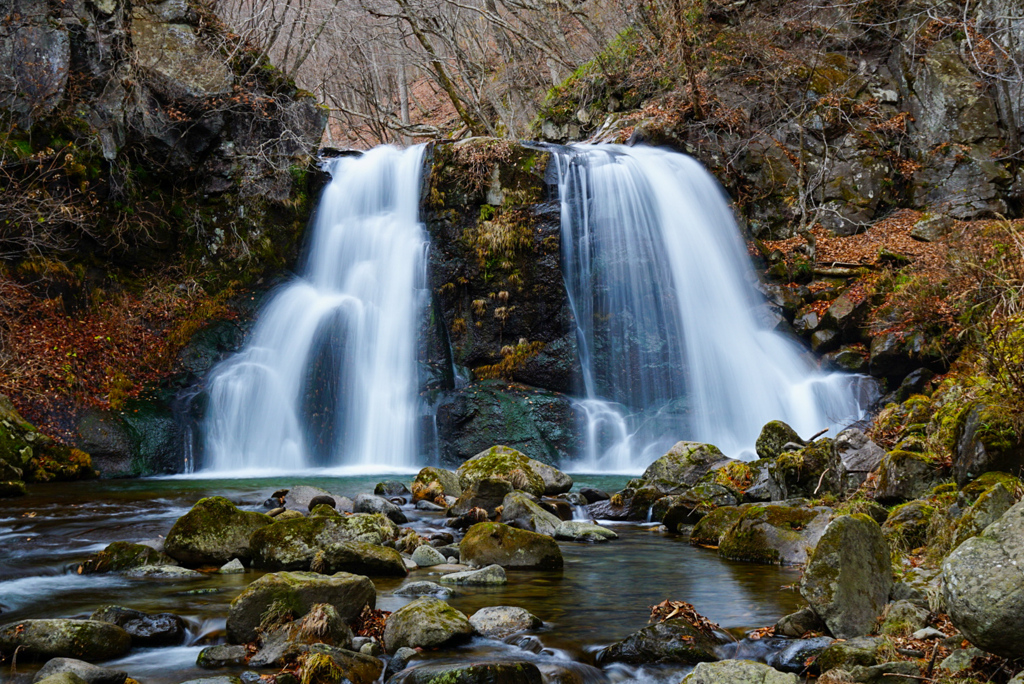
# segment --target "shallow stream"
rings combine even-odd
[[[144,684],[172,684],[219,673],[196,668],[195,659],[202,647],[222,640],[229,602],[261,573],[252,570],[240,575],[217,575],[189,582],[131,580],[115,574],[81,576],[73,572],[78,563],[113,541],[147,541],[166,535],[172,524],[203,496],[223,495],[242,507],[258,511],[273,491],[305,483],[350,497],[371,490],[380,479],[411,480],[410,476],[383,476],[240,479],[162,479],[112,480],[32,486],[30,496],[0,501],[0,625],[28,618],[87,617],[101,605],[114,604],[150,612],[173,612],[187,619],[191,630],[184,646],[133,650],[128,657],[104,665],[116,665]],[[566,565],[561,572],[509,572],[509,584],[496,588],[459,587],[447,601],[468,615],[485,606],[504,605],[522,606],[544,620],[544,626],[518,645],[477,638],[460,649],[437,654],[444,657],[501,657],[592,664],[597,650],[647,625],[650,606],[667,599],[689,601],[702,613],[738,637],[746,630],[768,625],[800,606],[797,570],[721,560],[714,550],[697,548],[650,525],[611,524],[621,538],[606,544],[560,543]],[[402,583],[435,578],[429,569],[420,569],[403,579],[375,578],[378,593],[377,608],[392,611],[413,599],[392,595]],[[615,491],[623,487],[626,477],[575,475],[576,486]],[[611,668],[605,674],[613,680],[678,678],[675,672],[639,672],[630,668]],[[409,506],[405,510],[416,530],[444,529],[441,514],[418,511]],[[30,672],[38,665],[18,664],[18,672]],[[604,677],[589,667],[586,681]]]

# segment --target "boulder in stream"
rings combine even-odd
[[[257,530],[249,540],[253,567],[272,570],[308,570],[319,552],[326,552],[330,547],[347,542],[354,542],[378,545],[385,541],[394,541],[397,535],[397,526],[383,514],[359,514],[344,516],[324,506],[330,514],[278,521]]]
[[[425,648],[436,647],[464,641],[474,634],[474,629],[465,615],[438,598],[424,597],[415,600],[392,613],[388,618],[383,635],[384,645],[388,652],[393,652],[400,647]]]
[[[397,524],[405,524],[408,520],[401,508],[383,497],[371,494],[358,494],[354,500],[354,513],[379,513],[384,515]]]
[[[826,528],[831,514],[831,509],[824,507],[807,507],[798,500],[792,505],[753,505],[746,507],[736,521],[722,536],[719,542],[719,554],[724,558],[758,563],[791,565],[804,563]]]
[[[401,678],[393,681],[398,684],[542,684],[544,680],[536,664],[528,661],[502,661],[495,662],[477,662],[466,664],[433,665],[433,664],[420,665],[402,674]]]
[[[188,566],[212,565],[221,566],[235,557],[247,562],[251,555],[248,541],[254,532],[272,523],[273,519],[265,514],[241,510],[226,498],[217,496],[202,499],[194,505],[190,511],[176,521],[167,535],[165,543],[165,553]]]
[[[131,637],[124,629],[112,624],[91,620],[59,619],[23,620],[0,627],[0,652],[12,657],[16,649],[20,659],[33,660],[47,660],[51,658],[71,658],[88,661],[99,661],[120,657],[131,649]]]
[[[796,674],[781,672],[765,664],[747,660],[725,660],[716,662],[704,662],[698,663],[694,670],[683,679],[681,684],[799,684],[800,680]]]
[[[141,544],[125,542],[113,542],[103,550],[96,553],[79,566],[80,574],[88,574],[108,572],[119,572],[147,565],[176,565],[177,561],[152,547]]]
[[[133,646],[149,646],[170,645],[182,642],[185,636],[185,623],[179,616],[169,613],[150,614],[137,610],[110,605],[102,607],[93,613],[90,619],[117,625],[126,631],[131,637]]]
[[[545,495],[547,488],[544,479],[534,464],[540,464],[514,448],[498,445],[477,454],[461,465],[457,471],[462,487],[466,488],[472,483],[483,478],[499,478],[508,481],[514,488],[538,496]]]
[[[473,586],[502,585],[507,583],[507,578],[504,569],[499,565],[494,564],[477,570],[473,570],[450,573],[442,576],[440,579],[441,583],[450,584]]]
[[[554,535],[562,520],[544,509],[527,494],[520,492],[512,492],[504,497],[502,504],[501,520],[514,527],[550,536]]]
[[[425,501],[437,503],[444,500],[445,495],[458,497],[463,491],[457,474],[452,471],[436,467],[425,467],[419,471],[411,487],[413,502]]]
[[[232,601],[227,621],[228,640],[234,643],[246,643],[254,640],[265,613],[271,608],[283,613],[288,612],[294,617],[301,617],[316,603],[327,603],[334,607],[341,619],[348,621],[358,616],[366,606],[374,608],[376,600],[376,591],[372,582],[366,577],[342,572],[329,576],[308,572],[280,572],[265,575],[253,582]]]
[[[498,564],[506,568],[521,569],[560,569],[563,565],[563,558],[557,543],[550,537],[530,531],[516,529],[502,523],[479,523],[470,528],[460,544],[460,558],[463,563],[482,565]]]
[[[455,503],[448,509],[447,514],[456,518],[467,515],[476,509],[483,509],[488,517],[494,517],[506,496],[515,491],[513,486],[507,479],[496,477],[482,477],[475,480],[468,482]]]
[[[701,630],[682,618],[675,618],[648,626],[613,644],[601,651],[597,657],[598,664],[613,662],[621,662],[640,665],[662,663],[692,665],[701,662],[718,660],[714,650],[725,641],[709,630]]]
[[[695,442],[679,441],[666,454],[652,463],[644,472],[641,479],[650,482],[660,480],[674,484],[689,487],[696,485],[701,478],[714,468],[726,464],[732,460],[727,457],[714,445]]]
[[[543,624],[541,620],[525,609],[511,606],[491,606],[480,609],[468,619],[478,634],[493,638],[503,638],[522,631],[539,627]]]
[[[610,541],[619,538],[616,532],[591,522],[573,520],[571,521],[562,521],[555,530],[554,538],[560,540],[597,543]]]
[[[46,663],[34,676],[32,680],[33,684],[37,683],[55,675],[66,673],[74,674],[87,684],[124,684],[128,674],[122,670],[97,666],[84,661],[70,658],[53,658]]]

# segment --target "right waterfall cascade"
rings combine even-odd
[[[563,273],[577,325],[584,395],[577,403],[585,422],[584,450],[574,469],[592,472],[636,472],[664,453],[678,438],[711,443],[730,456],[751,459],[761,426],[772,420],[783,420],[805,436],[862,419],[872,391],[863,376],[821,372],[797,343],[769,327],[758,315],[754,272],[723,189],[697,160],[659,148],[606,145],[577,145],[554,150],[561,207]]]

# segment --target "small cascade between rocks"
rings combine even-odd
[[[425,257],[427,238],[418,216],[424,147],[418,146],[402,151],[389,147],[378,147],[358,157],[342,157],[326,163],[332,179],[324,191],[314,221],[307,259],[299,277],[280,289],[261,313],[246,347],[216,368],[209,381],[209,406],[204,426],[204,469],[215,471],[293,471],[312,468],[339,468],[380,472],[410,470],[416,465],[419,422],[417,355],[419,322],[425,295]]]
[[[799,346],[759,320],[753,270],[722,188],[695,159],[659,148],[579,145],[555,149],[561,205],[563,272],[575,317],[585,396],[576,403],[584,417],[586,450],[574,469],[587,472],[638,472],[680,439],[713,443],[729,456],[752,459],[759,430],[769,420],[784,420],[805,436],[861,419],[868,386],[859,375],[820,372]]]

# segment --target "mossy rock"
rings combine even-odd
[[[717,548],[722,538],[742,516],[747,506],[732,506],[718,508],[700,519],[694,526],[690,534],[690,541],[692,545]]]
[[[441,497],[451,496],[458,497],[463,491],[457,474],[446,469],[435,467],[426,467],[420,470],[412,484],[411,489],[414,501],[425,500],[435,502]]]
[[[367,577],[343,572],[328,576],[310,572],[280,572],[265,575],[254,581],[232,601],[227,621],[228,640],[232,643],[249,643],[257,638],[257,629],[263,622],[269,611],[281,619],[298,618],[306,614],[314,604],[325,603],[333,606],[342,620],[350,621],[359,616],[365,607],[374,608],[376,599],[376,591],[374,585]]]
[[[19,480],[0,480],[0,498],[7,498],[27,495],[27,488],[24,482]]]
[[[976,404],[962,412],[958,422],[960,427],[956,439],[954,466],[954,474],[959,484],[964,484],[986,472],[997,471],[1016,473],[1024,471],[1024,444],[1015,424],[1014,418],[1002,404],[990,402]]]
[[[528,496],[520,492],[514,492],[506,495],[502,503],[502,511],[501,518],[505,523],[514,525],[518,529],[528,530],[553,537],[561,522],[560,518],[545,510]]]
[[[510,482],[515,488],[537,496],[542,496],[545,492],[545,485],[543,477],[532,465],[532,459],[510,447],[498,445],[478,454],[459,467],[457,472],[461,486],[465,489],[478,480],[489,477],[504,479]]]
[[[857,637],[842,641],[837,641],[827,647],[817,656],[816,663],[822,672],[835,669],[848,670],[854,666],[862,666],[869,667],[879,663],[879,653],[885,644],[885,640],[877,637]]]
[[[236,557],[247,562],[251,556],[249,541],[254,532],[271,524],[273,519],[262,513],[243,511],[224,497],[215,496],[202,499],[187,513],[176,521],[167,535],[165,543],[166,553],[185,565],[222,565]]]
[[[557,544],[551,537],[526,530],[519,530],[500,523],[478,523],[470,528],[459,545],[461,562],[484,566],[496,564],[506,568],[519,569],[561,569],[563,565],[563,557]]]
[[[882,526],[883,534],[891,546],[908,552],[926,544],[928,532],[936,508],[924,500],[915,500],[894,508]]]
[[[418,648],[434,648],[464,641],[476,632],[466,616],[443,601],[433,597],[423,597],[413,601],[392,613],[388,618],[383,635],[384,646],[391,654],[401,647]]]
[[[322,643],[309,645],[308,650],[309,654],[329,656],[342,673],[345,679],[354,684],[372,684],[380,679],[384,669],[384,663],[378,658],[343,648]]]
[[[719,543],[719,555],[727,559],[769,564],[803,564],[827,526],[832,510],[825,507],[815,507],[775,505],[751,505],[746,508],[735,522],[723,535]]]
[[[359,514],[342,516],[332,509],[326,514],[274,522],[255,531],[248,542],[253,566],[261,569],[282,570],[309,570],[318,553],[328,554],[333,547],[347,543],[358,543],[379,545],[386,541],[395,541],[398,531],[396,525],[382,514]]]
[[[79,567],[80,574],[87,574],[111,572],[119,572],[149,565],[178,565],[177,561],[165,554],[145,545],[126,542],[113,542],[103,550],[98,552],[82,563]]]
[[[679,441],[666,454],[655,461],[645,470],[641,479],[650,482],[661,480],[680,486],[690,487],[697,484],[708,472],[731,461],[714,445],[696,442]]]
[[[934,454],[895,450],[886,454],[879,466],[875,499],[882,503],[891,504],[916,499],[926,494],[944,479],[945,469]]]
[[[659,664],[657,663],[693,665],[697,663],[718,660],[715,654],[716,648],[723,642],[718,636],[701,631],[682,618],[675,618],[646,627],[618,642],[612,644],[598,654],[597,661],[600,665],[613,662],[619,662],[640,665]]]
[[[997,485],[1001,484],[1009,491],[1020,491],[1024,485],[1018,477],[1004,472],[991,471],[981,475],[960,489],[957,498],[958,504],[963,508],[969,507],[982,495]]]
[[[812,496],[818,493],[818,486],[822,481],[822,474],[831,466],[833,441],[829,439],[820,439],[796,451],[781,452],[774,460],[770,466],[774,478],[782,488],[785,496],[790,498],[800,496]]]
[[[395,549],[363,542],[341,542],[328,545],[315,556],[311,565],[316,571],[326,574],[345,572],[365,575],[373,577],[387,576],[394,577],[404,577],[409,573],[401,554]]]
[[[1020,500],[1020,487],[1009,489],[1004,482],[999,482],[982,493],[977,499],[963,514],[957,522],[952,547],[955,548],[968,539],[982,533],[986,527],[995,522],[1015,504]]]
[[[123,629],[113,624],[91,620],[46,619],[42,620],[23,620],[0,627],[0,652],[12,657],[16,650],[18,659],[33,660],[48,660],[52,658],[71,658],[88,661],[100,661],[124,656],[131,649],[131,636]]]
[[[792,443],[803,446],[804,442],[796,431],[785,422],[776,420],[764,425],[755,443],[755,451],[760,458],[773,459],[783,454],[785,445]]]
[[[435,665],[429,664],[416,666],[403,675],[395,684],[541,684],[544,680],[539,669],[534,663],[526,661],[503,661],[494,662],[474,662],[469,664],[443,665]]]
[[[795,674],[781,672],[768,665],[750,660],[725,660],[716,662],[703,662],[698,664],[691,673],[685,677],[680,684],[799,684],[800,680]]]
[[[874,627],[888,600],[893,581],[889,547],[878,524],[866,515],[857,514],[850,516],[841,516],[829,523],[808,561],[800,586],[801,594],[826,624],[834,637],[847,639],[868,634]]]

